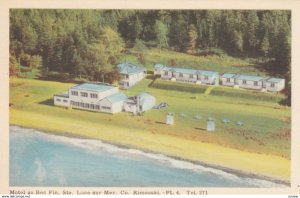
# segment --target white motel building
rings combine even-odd
[[[112,113],[112,114],[120,112],[125,111],[124,107],[129,105],[133,106],[135,105],[139,105],[142,103],[131,104],[127,104],[129,98],[122,92],[120,92],[118,87],[113,85],[102,83],[92,83],[84,83],[80,84],[70,87],[68,91],[63,93],[54,95],[54,105],[73,108],[99,112]],[[136,108],[134,109],[139,109],[142,111],[148,110],[154,106],[156,102],[149,104],[151,107],[147,109]],[[137,113],[136,111],[132,113]]]

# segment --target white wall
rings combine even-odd
[[[129,75],[130,76],[126,79],[121,79],[123,80],[119,81],[119,85],[120,87],[125,89],[129,88],[137,83],[145,77],[147,75],[143,72],[138,73]]]
[[[283,79],[278,83],[274,83],[274,87],[271,87],[271,82],[266,82],[266,89],[269,91],[275,92],[283,90],[285,87],[285,80]]]
[[[118,113],[123,111],[124,101],[120,101],[120,102],[113,103],[112,108],[112,113]]]
[[[215,81],[215,85],[219,85],[219,78],[208,76],[208,77],[206,80],[205,77],[207,75],[202,75],[200,76],[200,80],[202,83],[209,84],[213,84]]]
[[[108,96],[118,92],[118,87],[112,87],[111,89],[104,91],[95,91],[83,90],[74,88],[70,88],[69,91],[69,96],[70,100],[78,102],[81,102],[93,104],[97,103],[98,101]],[[85,92],[88,93],[88,97],[83,97],[81,96],[81,92]],[[92,93],[97,94],[98,96],[98,98],[91,98],[90,95]],[[75,96],[71,94],[71,91],[76,91],[78,92],[78,96]]]
[[[176,72],[175,77],[177,81],[190,82],[196,82],[197,80],[197,76],[196,74],[192,74],[192,78],[191,79],[190,74],[182,74],[182,77],[181,75],[180,77],[181,73],[177,73]]]
[[[170,79],[172,76],[172,72],[168,71],[167,75],[166,76],[166,71],[162,71],[161,74],[161,78],[166,79]]]
[[[124,105],[124,109],[126,112],[130,112],[133,113],[137,111],[136,104],[126,103],[125,101]]]
[[[111,102],[106,98],[104,99],[99,102],[100,106],[100,111],[102,112],[111,113],[113,112],[112,107],[113,106]],[[109,107],[110,109],[105,108],[105,107]]]
[[[221,79],[222,85],[227,86],[234,86],[235,84],[235,79],[233,78],[229,78],[230,80],[230,82],[227,82],[227,78],[222,77]]]
[[[117,113],[122,112],[123,108],[124,101],[120,101],[118,102],[112,103],[106,98],[102,100],[101,100],[99,104],[100,104],[100,110],[101,112],[110,113]],[[110,109],[104,108],[102,107],[110,107]]]
[[[181,74],[180,72],[176,72],[175,75],[176,81],[188,82],[197,83],[195,82],[200,81],[205,84],[213,84],[216,78],[216,85],[220,84],[218,83],[219,79],[214,77],[208,76],[207,80],[206,78],[205,80],[205,75],[199,75],[199,81],[197,75],[195,74],[194,73],[192,78],[190,78],[190,74],[187,74],[183,73],[181,78],[180,74]],[[169,79],[173,78],[172,75],[172,71],[168,71],[168,73],[166,76],[165,71],[162,71],[161,74],[161,78],[164,79]]]
[[[254,84],[255,81],[248,81],[250,80],[246,81],[246,84],[243,84],[243,80],[239,79],[237,81],[237,85],[242,88],[253,89],[258,90],[262,89],[262,81],[256,81],[258,83],[256,87]]]
[[[54,96],[54,105],[68,107],[70,106],[70,102],[69,98],[62,97],[58,96]]]
[[[160,69],[155,69],[154,71],[154,75],[161,75],[162,74],[162,70]]]
[[[156,102],[156,98],[154,97],[150,97],[152,98],[147,98],[147,100],[145,101],[147,104],[148,105],[143,105],[142,110],[142,111],[146,111],[153,108],[154,105],[155,107]]]

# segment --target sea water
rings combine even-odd
[[[48,134],[31,129],[27,129],[16,126],[10,126],[10,139],[9,180],[10,186],[56,186],[83,187],[287,187],[287,186],[269,181],[259,179],[243,177],[220,170],[171,158],[165,155],[149,153],[134,149],[122,148],[97,140],[73,138]]]

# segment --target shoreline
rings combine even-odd
[[[39,131],[39,132],[51,135],[72,138],[74,138],[92,140],[97,140],[102,142],[108,144],[124,149],[134,149],[150,154],[158,154],[163,155],[172,159],[178,160],[191,163],[193,164],[202,166],[206,168],[211,168],[223,171],[226,173],[232,174],[241,178],[247,178],[264,180],[278,184],[284,185],[287,187],[291,186],[290,185],[290,181],[284,180],[282,180],[268,176],[267,176],[260,174],[231,168],[198,160],[190,160],[183,157],[167,154],[166,154],[162,152],[156,152],[149,149],[144,148],[136,146],[113,141],[104,140],[100,138],[95,138],[84,136],[85,135],[76,134],[69,132],[56,132],[48,130],[40,129],[36,128],[32,128],[20,125],[14,124],[9,124],[9,127],[15,126],[26,129],[31,129]]]

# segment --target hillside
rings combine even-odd
[[[149,48],[151,49],[146,49],[141,52],[134,49],[126,49],[127,53],[121,58],[120,62],[127,61],[140,65],[146,66],[147,70],[152,71],[154,70],[154,65],[158,63],[171,66],[178,66],[184,68],[188,68],[210,70],[217,71],[221,74],[227,72],[248,74],[252,74],[257,75],[266,76],[268,73],[264,70],[263,65],[258,66],[255,62],[255,59],[245,58],[237,58],[227,55],[224,51],[222,54],[214,55],[201,56],[191,55],[186,53],[171,51],[166,49],[162,50],[155,48]],[[143,53],[144,58],[144,62],[139,61],[139,53]]]

